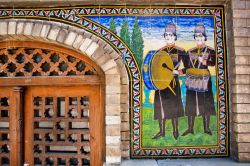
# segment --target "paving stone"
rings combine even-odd
[[[26,35],[31,35],[34,23],[30,22],[26,22],[24,26],[24,30],[23,34]]]
[[[58,42],[63,43],[65,40],[67,36],[68,32],[67,30],[63,29],[61,29],[58,34],[57,38],[56,39]]]
[[[96,42],[92,42],[85,52],[88,56],[92,56],[93,53],[97,50],[99,46]]]
[[[16,21],[10,21],[8,24],[8,34],[12,35],[10,34],[16,34],[16,23],[17,25]]]
[[[43,24],[41,23],[35,23],[34,27],[32,31],[32,36],[40,36],[41,30],[42,32]]]
[[[48,35],[48,39],[52,40],[56,40],[57,37],[60,30],[60,27],[56,26],[53,26],[50,30]]]
[[[121,124],[121,120],[120,116],[110,116],[106,115],[105,120],[106,123],[104,124],[109,125],[120,125]]]
[[[52,25],[47,24],[43,24],[42,31],[41,29],[40,37],[48,38],[47,37],[47,36],[50,30],[51,26]]]
[[[1,26],[0,31],[0,35],[4,35],[7,34],[8,30],[8,26],[7,22],[0,22],[0,28]]]
[[[83,52],[87,51],[86,50],[89,46],[92,41],[91,39],[87,38],[85,38],[79,49]]]
[[[77,37],[77,33],[72,31],[70,31],[67,36],[64,42],[66,45],[72,46],[74,41],[75,41],[76,37]]]
[[[73,43],[73,47],[77,49],[79,49],[84,40],[84,39],[82,35],[78,35]]]
[[[120,136],[106,136],[106,145],[120,145],[121,140]]]
[[[24,22],[19,22],[17,23],[16,34],[23,34],[24,28]]]
[[[106,62],[106,63],[101,66],[101,68],[102,68],[104,72],[116,66],[117,66],[116,62],[112,59]]]

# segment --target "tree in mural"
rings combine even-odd
[[[123,19],[121,30],[120,33],[120,38],[126,43],[129,48],[130,46],[130,37],[128,25],[126,18]]]
[[[114,18],[111,18],[110,21],[110,25],[109,29],[115,33],[116,35],[117,33],[116,27],[115,23]]]
[[[139,67],[141,67],[143,60],[143,51],[144,45],[143,41],[142,32],[139,26],[138,19],[139,18],[135,18],[135,22],[133,28],[131,39],[131,49],[139,65]]]

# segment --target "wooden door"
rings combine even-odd
[[[31,165],[60,165],[71,166],[75,165],[80,166],[84,165],[101,166],[103,162],[104,140],[104,133],[103,129],[104,123],[103,116],[104,118],[101,88],[98,84],[89,86],[31,86],[23,88],[21,87],[0,87],[0,166],[20,166],[24,163]]]
[[[103,129],[104,124],[101,97],[101,90],[100,86],[95,85],[91,86],[54,86],[49,87],[43,86],[31,86],[25,89],[24,102],[25,100],[24,111],[24,163],[31,165],[64,165],[68,166],[75,165],[87,165],[98,166],[102,165],[103,145],[104,136]]]
[[[104,104],[103,99],[105,80],[104,74],[100,67],[96,64],[88,57],[68,48],[61,47],[56,44],[51,44],[35,41],[10,41],[6,42],[0,42],[0,166],[8,165],[13,166],[20,166],[25,163],[31,166],[38,165],[86,165],[99,166],[103,164],[105,135],[104,134]]]
[[[0,165],[2,166],[6,166],[11,165],[16,166],[21,165],[22,162],[23,164],[23,154],[22,147],[23,143],[22,134],[23,123],[22,114],[23,113],[22,106],[22,96],[23,88],[19,87],[0,87]]]
[[[1,93],[0,94],[0,165],[8,165],[10,162],[10,150],[11,146],[10,133],[10,115],[12,115],[11,111],[11,107],[10,102],[12,97],[10,92],[11,92],[9,88],[7,89],[0,88]]]

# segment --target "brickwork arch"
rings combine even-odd
[[[48,43],[55,43],[62,46],[76,50],[81,53],[88,56],[97,64],[99,65],[105,74],[106,83],[105,86],[105,113],[106,151],[106,161],[107,165],[121,162],[121,157],[128,157],[129,143],[129,124],[128,101],[128,84],[129,82],[125,66],[118,52],[102,39],[83,29],[73,26],[53,21],[44,21],[33,19],[6,19],[0,21],[0,42],[5,42],[11,45],[11,41],[42,41]]]

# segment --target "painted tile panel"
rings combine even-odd
[[[81,28],[103,39],[118,52],[126,67],[129,79],[129,94],[131,137],[130,152],[132,158],[145,158],[192,157],[228,156],[228,100],[226,58],[226,49],[224,27],[224,14],[223,7],[217,6],[206,7],[186,6],[82,6],[84,7],[16,9],[0,9],[0,19],[11,18],[42,19],[70,24]]]

